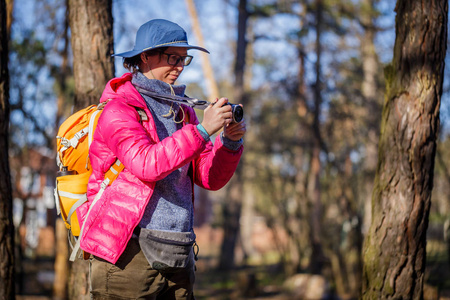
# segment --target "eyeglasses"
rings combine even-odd
[[[194,57],[189,55],[183,56],[181,56],[173,54],[169,54],[162,52],[162,54],[167,55],[167,63],[170,65],[175,66],[179,64],[181,62],[183,66],[188,66],[191,62],[193,58]]]

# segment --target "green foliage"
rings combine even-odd
[[[47,50],[45,49],[43,41],[36,38],[35,33],[31,31],[27,32],[23,32],[23,40],[12,40],[11,45],[10,51],[16,56],[18,61],[18,65],[22,66],[26,64],[32,64],[39,68],[44,66],[46,62],[46,56]]]

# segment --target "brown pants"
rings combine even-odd
[[[116,264],[112,264],[104,260],[97,258],[91,258],[90,263],[91,298],[100,300],[109,299],[113,300],[126,299],[171,299],[176,300],[181,299],[190,300],[195,299],[193,295],[193,286],[195,279],[194,267],[170,272],[162,272],[152,269],[141,250],[137,239],[132,238]]]

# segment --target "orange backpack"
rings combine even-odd
[[[88,181],[92,171],[89,158],[89,148],[92,142],[95,129],[106,102],[97,105],[92,105],[75,113],[63,122],[59,128],[57,136],[57,163],[60,169],[56,179],[56,187],[54,193],[57,211],[61,216],[70,234],[74,237],[76,244],[71,246],[73,250],[69,260],[74,261],[79,248],[79,239],[76,238],[83,234],[83,227],[80,228],[79,221],[75,210],[87,200],[86,194]],[[104,191],[118,176],[124,167],[118,159],[116,160],[106,173],[100,189],[96,196],[92,202],[90,208],[98,201]],[[136,108],[141,122],[149,119],[143,109]],[[89,208],[87,215],[91,212]]]
[[[75,113],[63,122],[59,128],[57,136],[57,163],[60,169],[56,178],[55,199],[58,214],[61,214],[67,228],[73,236],[78,237],[80,234],[80,227],[75,210],[86,201],[87,184],[92,171],[89,158],[89,149],[97,123],[106,102],[96,105],[92,105]],[[112,183],[123,169],[123,165],[117,160],[105,175],[105,178],[109,178],[109,184]]]

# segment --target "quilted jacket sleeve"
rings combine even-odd
[[[223,187],[232,177],[237,167],[243,152],[243,146],[236,150],[231,150],[224,146],[219,136],[217,136],[215,140],[214,145],[210,140],[206,145],[199,155],[195,160],[194,181],[199,186],[209,190],[217,190]],[[198,121],[194,111],[191,109],[190,114],[191,123],[197,125]]]
[[[97,126],[96,134],[98,133],[106,145],[131,173],[143,181],[157,181],[163,178],[173,171],[186,164],[198,157],[206,147],[207,143],[202,137],[194,125],[190,124],[177,131],[171,136],[159,142],[155,131],[152,137],[139,122],[138,113],[133,107],[121,101],[112,101],[106,106]]]
[[[232,177],[239,163],[243,150],[243,145],[236,152],[225,147],[222,143],[220,137],[217,137],[213,146],[210,141],[208,145],[196,160],[195,181],[196,184],[206,189],[213,190],[217,190],[223,187]]]

